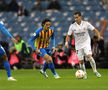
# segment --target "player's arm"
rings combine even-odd
[[[53,33],[52,37],[51,35],[51,40],[53,45],[52,50],[53,48],[53,52],[55,52],[55,33]]]
[[[41,52],[36,48],[34,43],[36,38],[38,37],[40,32],[42,29],[43,28],[39,28],[39,30],[38,28],[29,40],[28,42],[33,50],[36,51],[37,54]]]
[[[53,32],[52,37],[51,35],[51,39],[54,49],[55,47],[55,32]],[[55,27],[50,27],[50,29],[54,31],[54,28]]]
[[[65,47],[68,48],[68,43],[70,40],[70,36],[71,36],[73,32],[72,31],[72,26],[70,26],[68,32],[66,36],[65,43]]]
[[[68,43],[70,40],[70,35],[66,35],[65,43],[65,47],[68,48]]]
[[[35,51],[36,50],[35,43],[34,45],[35,40],[39,35],[39,33],[37,29],[35,33],[33,33],[33,34],[31,38],[30,38],[28,42],[33,50]]]
[[[102,40],[102,38],[99,31],[95,28],[93,31],[100,41],[101,38]]]
[[[14,43],[17,43],[16,39],[11,35],[6,27],[5,27],[3,22],[1,20],[0,25],[0,31],[5,35],[11,39]]]
[[[102,40],[102,38],[99,31],[92,25],[88,22],[87,21],[88,29],[93,31],[100,41],[101,38]]]
[[[53,45],[54,48],[55,46],[55,35],[53,34],[51,38]]]

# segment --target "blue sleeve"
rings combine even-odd
[[[2,24],[0,22],[0,31],[8,37],[10,38],[14,38],[13,37],[9,32],[7,28]]]
[[[55,33],[53,31],[53,36],[52,34],[51,38],[53,44],[53,47],[55,47]],[[51,27],[52,30],[55,30],[53,29],[55,28]]]
[[[41,28],[39,28],[39,30],[38,28],[29,40],[28,42],[34,51],[35,49],[36,51],[35,43],[34,45],[35,39],[39,36],[39,32],[43,29]]]

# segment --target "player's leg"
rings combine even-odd
[[[42,67],[44,72],[45,72],[48,67],[48,63],[45,61]]]
[[[48,67],[51,71],[56,79],[60,78],[60,76],[56,73],[54,64],[51,56],[47,54],[44,56],[44,60],[45,58],[47,65],[48,63]]]
[[[43,63],[41,70],[40,71],[41,75],[42,73],[47,79],[48,77],[48,76],[46,72],[46,69],[48,68],[48,64],[45,59],[44,65]],[[41,54],[38,55],[44,58],[45,54],[47,54],[46,50],[42,48],[43,49],[40,49]]]
[[[101,77],[101,75],[98,71],[97,73],[96,64],[94,58],[93,59],[92,55],[89,54],[88,56],[87,54],[87,58],[90,63],[91,67],[92,67],[93,71],[97,77]]]
[[[87,75],[85,66],[84,61],[84,53],[83,49],[79,49],[81,50],[77,50],[77,54],[78,56],[80,69],[84,71],[85,75],[84,74],[84,79],[87,79]]]
[[[97,77],[101,77],[101,74],[97,72],[96,65],[94,58],[92,57],[92,53],[91,48],[92,47],[88,46],[84,49],[86,55],[86,59],[90,62],[91,68],[92,66],[93,71]]]
[[[40,49],[41,54],[39,55],[44,58],[45,62],[43,65],[42,70],[40,71],[45,77],[49,77],[48,76],[45,71],[46,71],[47,68],[49,68],[53,74],[55,78],[60,78],[58,74],[56,73],[53,61],[51,56],[47,54],[49,53],[48,52],[49,50],[44,49]]]
[[[47,79],[48,77],[48,76],[46,72],[46,70],[48,67],[47,61],[46,63],[45,61],[40,71],[41,75],[42,73]]]
[[[1,58],[3,61],[4,68],[5,68],[7,73],[8,79],[8,80],[15,81],[17,80],[15,79],[11,76],[11,72],[10,65],[8,61],[7,55],[6,55],[5,51],[1,45],[0,48],[0,54]]]
[[[52,58],[49,54],[50,50],[48,49],[40,49],[41,54],[39,55],[42,56],[44,58],[45,62],[43,66],[42,70],[45,72],[47,68],[49,68],[53,74],[55,78],[60,78],[58,74],[56,73],[54,65]]]

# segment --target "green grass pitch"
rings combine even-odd
[[[88,77],[89,78],[85,80],[81,79],[76,79],[74,74],[75,74],[76,69],[75,71],[75,69],[56,69],[56,70],[59,74],[62,77],[59,79],[54,79],[52,74],[48,69],[47,72],[49,76],[49,78],[45,78],[45,77],[41,75],[38,69],[34,70],[30,70],[26,69],[28,70],[18,70],[12,71],[13,76],[18,80],[17,82],[9,81],[7,81],[6,73],[5,70],[0,70],[0,90],[108,90],[108,70],[106,69],[98,69],[98,70],[102,75],[102,77],[100,78],[98,78],[93,74],[91,69],[87,69]]]

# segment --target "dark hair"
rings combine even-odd
[[[80,11],[76,11],[75,10],[74,15],[79,14],[77,15],[82,16]]]
[[[23,38],[21,36],[17,34],[16,36],[15,34],[15,38],[19,38],[18,37],[21,39]]]
[[[46,22],[50,22],[52,21],[46,18],[42,21],[41,25],[42,25],[43,27]]]

